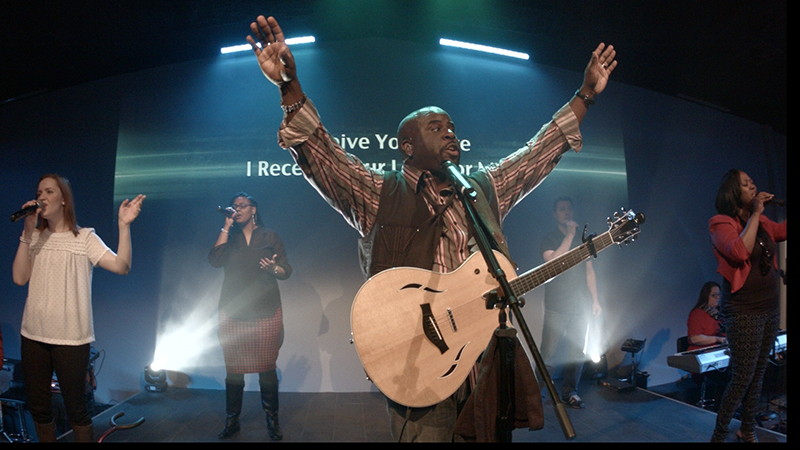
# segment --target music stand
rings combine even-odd
[[[643,349],[646,340],[638,340],[631,338],[626,340],[623,344],[621,348],[622,351],[627,352],[631,354],[631,370],[630,375],[628,380],[620,380],[623,381],[627,381],[634,385],[636,384],[635,379],[636,372],[635,365],[635,354],[639,352]]]

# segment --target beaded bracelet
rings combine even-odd
[[[306,95],[304,94],[302,98],[297,102],[291,105],[281,105],[281,107],[284,112],[284,113],[288,114],[300,109],[302,107],[306,100]]]
[[[221,232],[223,232],[227,234],[229,233],[228,231],[223,228],[221,228]]]

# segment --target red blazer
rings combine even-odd
[[[751,267],[749,259],[751,252],[747,251],[739,235],[744,228],[738,219],[725,215],[715,215],[709,221],[709,227],[714,253],[718,262],[718,272],[731,283],[732,292],[736,292],[743,286]],[[779,223],[774,222],[763,215],[760,215],[760,224],[775,242],[781,242],[787,240],[787,228],[786,221]],[[773,258],[773,265],[778,268],[776,254]]]

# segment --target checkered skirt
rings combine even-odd
[[[276,362],[283,339],[283,332],[282,311],[280,306],[274,316],[253,321],[243,321],[230,318],[221,310],[219,316],[219,330],[218,335],[222,348],[227,372],[237,374],[258,373],[276,369]]]

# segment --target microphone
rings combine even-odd
[[[10,218],[12,222],[14,222],[35,212],[39,208],[43,207],[42,201],[36,200],[35,204],[24,208],[12,214]]]
[[[449,160],[444,160],[440,166],[440,170],[444,173],[454,186],[463,196],[468,198],[473,201],[477,198],[477,194],[472,186],[461,173],[457,166]]]
[[[227,217],[228,218],[232,217],[236,212],[236,211],[229,207],[227,208],[223,208],[220,206],[218,206],[217,211],[221,213]]]
[[[776,198],[778,197],[774,197],[765,203],[768,204],[773,204],[779,206],[784,206],[786,205],[786,201],[784,199]]]

